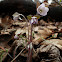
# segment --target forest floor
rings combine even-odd
[[[53,22],[49,21],[48,24],[46,21],[42,20],[41,19],[37,25],[33,25],[32,30],[32,42],[33,46],[32,55],[32,62],[62,62],[62,22]],[[25,62],[27,61],[28,53],[28,38],[27,40],[28,36],[28,28],[29,30],[29,34],[31,33],[30,31],[31,27],[28,21],[28,25],[30,26],[27,26],[26,22],[22,20],[23,21],[13,21],[13,20],[10,22],[5,21],[7,17],[4,19],[2,19],[2,23],[0,23],[0,62]],[[9,27],[8,28],[8,29],[5,28]],[[9,20],[11,20],[10,18]]]

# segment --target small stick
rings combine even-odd
[[[10,62],[12,62],[19,57],[19,56],[26,48],[25,46],[25,48],[21,50],[19,54]]]
[[[4,48],[0,46],[0,48],[4,51],[6,50]]]

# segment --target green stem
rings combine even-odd
[[[1,57],[1,62],[2,62],[3,54],[2,52]]]

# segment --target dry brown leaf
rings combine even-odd
[[[12,24],[14,25],[19,25],[20,27],[24,27],[26,24],[26,22],[23,22],[17,21]]]
[[[43,29],[45,30],[40,30],[36,31],[39,33],[37,33],[37,37],[33,40],[33,44],[36,44],[37,45],[42,41],[52,34],[52,31],[46,28]]]
[[[62,33],[62,29],[60,29],[59,32]]]
[[[4,34],[11,34],[9,33],[14,31],[15,33],[16,29],[7,29],[6,31],[2,30],[1,31],[1,35]]]
[[[37,9],[39,5],[40,7],[40,2],[38,1],[35,3],[37,4],[36,7]]]
[[[41,43],[41,45],[47,45],[52,44],[56,46],[62,50],[62,40],[58,39],[49,39],[51,40],[46,40]]]
[[[40,20],[39,23],[41,25],[47,25],[48,23],[43,20]]]
[[[51,30],[57,29],[57,27],[50,25],[46,27],[49,29],[53,29]]]
[[[16,35],[21,34],[27,32],[23,29],[19,28],[20,29],[17,29],[15,33]]]
[[[7,17],[1,19],[1,26],[5,29],[9,28],[12,24],[13,22],[13,21],[9,16],[5,16]]]

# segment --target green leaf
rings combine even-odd
[[[36,33],[32,32],[32,37],[34,37],[34,34]]]
[[[8,52],[8,49],[6,49],[6,52]]]
[[[25,42],[29,41],[27,40],[26,38]]]
[[[35,15],[35,17],[37,17],[38,20],[40,17],[40,15]]]
[[[21,38],[24,36],[20,35],[20,39]]]
[[[55,38],[57,36],[55,34],[51,37]]]
[[[29,20],[31,20],[32,15],[28,15],[27,18]]]

